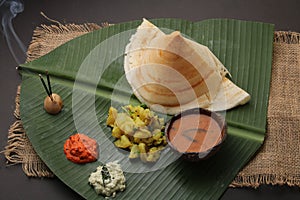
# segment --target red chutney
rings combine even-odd
[[[188,152],[203,152],[208,150],[216,145],[221,141],[222,137],[221,129],[218,123],[214,119],[209,116],[201,114],[200,115],[196,114],[189,114],[191,115],[186,115],[179,118],[174,121],[171,126],[169,130],[169,140],[171,143],[178,151],[183,153]]]
[[[97,141],[81,133],[78,133],[71,136],[65,141],[64,148],[64,152],[68,160],[72,161],[72,162],[80,164],[92,162],[96,161],[98,158],[98,146]]]

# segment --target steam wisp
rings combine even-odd
[[[14,30],[13,24],[12,22],[15,17],[24,10],[24,3],[19,0],[0,0],[0,13],[1,19],[2,33],[7,41],[7,45],[17,64],[20,64],[25,62],[26,58],[26,49],[24,45]]]

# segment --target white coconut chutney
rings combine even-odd
[[[90,185],[92,185],[97,194],[101,194],[108,197],[115,197],[117,191],[122,191],[126,188],[125,182],[126,180],[120,165],[116,162],[110,162],[106,164],[98,166],[96,171],[92,173],[91,174],[88,180]]]

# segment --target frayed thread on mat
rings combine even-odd
[[[295,44],[300,44],[300,33],[295,32],[277,31],[274,34],[274,42],[278,43]]]
[[[43,42],[47,42],[49,41],[44,41],[45,36],[47,35],[51,35],[56,34],[61,35],[61,34],[65,35],[65,40],[61,41],[61,44],[57,44],[56,47],[74,38],[84,34],[101,28],[102,27],[109,26],[109,24],[108,23],[104,23],[100,26],[96,24],[92,23],[88,23],[80,25],[74,24],[69,24],[63,25],[59,23],[58,25],[42,25],[34,30],[32,38],[31,43],[28,48],[27,53],[27,58],[26,62],[29,62],[36,59],[42,55],[40,53],[45,54],[49,52],[54,49],[43,49],[44,45],[43,46]],[[45,52],[41,52],[42,49]]]
[[[89,32],[100,28],[101,26],[97,25],[99,24],[89,23],[82,24],[80,25],[76,24],[72,23],[73,24],[68,24],[64,25],[58,21],[50,18],[47,16],[42,12],[40,12],[41,15],[50,22],[52,23],[56,23],[58,25],[52,25],[48,26],[46,25],[42,25],[43,31],[48,31],[48,33],[56,33],[61,34],[73,32]],[[38,27],[37,31],[39,29]],[[103,23],[106,24],[108,23]]]
[[[10,127],[8,135],[8,143],[3,152],[7,160],[8,165],[10,163],[16,164],[21,163],[23,162],[23,156],[19,153],[23,151],[24,145],[24,141],[25,133],[22,124],[23,123],[19,120],[18,120],[14,122]]]
[[[264,174],[257,174],[255,175],[238,175],[230,185],[230,187],[238,188],[239,187],[250,187],[257,188],[261,185],[282,185],[295,186],[299,187],[300,185],[300,177],[298,176],[284,175]]]
[[[54,175],[44,163],[43,163],[34,150],[29,140],[26,135],[22,122],[20,118],[20,85],[17,91],[16,100],[15,98],[16,106],[14,116],[16,117],[16,121],[10,126],[8,133],[8,141],[4,151],[2,152],[7,160],[7,165],[22,164],[22,167],[25,174],[30,177],[53,177]]]

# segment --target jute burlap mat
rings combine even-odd
[[[264,144],[259,152],[237,176],[230,187],[240,187],[244,186],[253,187],[257,187],[262,184],[284,184],[300,187],[300,91],[299,87],[300,83],[300,33],[290,32],[284,32],[276,31],[274,37],[273,62],[271,87],[267,122],[268,126],[266,139]],[[53,174],[41,160],[34,151],[29,141],[23,128],[19,113],[19,88],[17,93],[15,114],[17,121],[9,128],[8,143],[4,152],[9,164],[21,163],[26,175],[34,177],[53,177]],[[35,59],[47,53],[65,42],[78,36],[102,27],[95,24],[74,25],[76,24],[65,25],[59,24],[49,26],[43,25],[35,30],[31,44],[28,50],[28,61]]]

